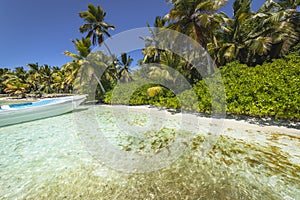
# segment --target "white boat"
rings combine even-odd
[[[35,102],[19,104],[4,105],[0,107],[0,127],[3,126],[15,124],[44,118],[60,115],[65,113],[70,112],[78,107],[80,103],[81,103],[86,99],[86,95],[77,95],[75,96],[61,97],[57,98],[53,98],[43,99]]]

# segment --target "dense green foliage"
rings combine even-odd
[[[299,26],[300,20],[300,16],[296,6],[299,6],[299,1],[295,0],[287,1],[276,1],[268,0],[255,12],[251,10],[252,0],[236,0],[233,5],[234,14],[232,18],[228,18],[221,29],[216,30],[215,34],[216,40],[209,43],[209,51],[219,65],[223,65],[226,63],[237,60],[240,62],[253,66],[257,64],[261,64],[266,61],[271,61],[272,59],[281,57],[287,54],[292,47],[299,42],[299,35],[300,31]]]
[[[130,68],[133,59],[125,53],[114,55],[107,49],[110,55],[92,51],[92,47],[104,45],[105,37],[110,37],[109,31],[116,27],[105,22],[106,12],[99,6],[88,5],[88,10],[78,13],[85,23],[78,30],[87,35],[83,38],[73,40],[76,54],[65,50],[64,54],[71,57],[72,61],[58,68],[46,65],[28,64],[29,70],[19,67],[12,70],[0,68],[0,92],[25,98],[26,93],[40,96],[45,93],[71,93],[75,91],[89,95],[88,100],[95,98],[103,100],[106,104],[151,105],[166,108],[211,114],[215,112],[228,114],[289,119],[300,119],[300,31],[299,26],[300,20],[298,0],[267,0],[258,11],[251,11],[252,0],[234,0],[232,18],[219,11],[227,0],[166,0],[173,5],[167,16],[155,18],[154,26],[162,30],[171,29],[187,35],[203,46],[218,66],[222,79],[216,74],[202,77],[195,66],[172,51],[158,48],[159,39],[157,30],[148,26],[151,38],[144,38],[145,46],[139,68],[133,72]],[[194,198],[227,199],[282,199],[283,196],[273,192],[281,190],[279,181],[274,188],[269,184],[251,185],[251,178],[242,176],[239,172],[258,167],[250,173],[259,173],[263,168],[268,169],[267,175],[285,177],[291,185],[299,180],[299,166],[291,163],[288,157],[273,146],[267,148],[224,136],[220,138],[206,159],[195,158],[195,153],[204,151],[200,148],[205,137],[199,136],[192,140],[191,152],[176,162],[168,169],[149,174],[127,175],[118,179],[109,179],[101,180],[90,167],[86,167],[86,174],[78,174],[78,170],[64,170],[64,176],[60,176],[51,184],[47,183],[40,188],[37,196],[45,198],[80,198],[87,197],[94,198],[105,197],[109,199],[120,197],[138,199],[185,199]],[[152,151],[158,152],[173,142],[179,132],[165,127],[157,132],[145,132],[143,140],[132,136],[124,137],[125,142],[119,144],[123,150],[141,153]],[[183,44],[183,56],[204,62],[200,51]],[[193,88],[186,89],[178,74],[184,77]],[[169,85],[176,85],[177,94],[162,84]],[[248,153],[261,151],[268,159],[264,161],[259,153]],[[224,86],[225,94],[223,94],[220,85]],[[221,104],[212,106],[215,101]],[[27,198],[35,199],[35,195]],[[222,109],[223,96],[225,101]],[[279,157],[280,163],[276,162]],[[220,169],[215,168],[219,165]]]
[[[279,59],[275,60],[271,63],[264,64],[260,66],[249,68],[245,65],[234,63],[229,64],[222,69],[222,73],[224,78],[224,83],[226,88],[227,102],[227,110],[229,113],[240,114],[244,114],[264,116],[273,116],[277,117],[300,118],[300,89],[299,85],[300,77],[300,57],[292,56],[285,59]]]
[[[0,87],[0,91],[14,96],[25,97],[25,94],[29,94],[39,96],[43,94],[56,93],[70,93],[72,90],[72,82],[68,82],[71,73],[64,69],[59,68],[46,65],[41,66],[37,63],[33,64],[28,64],[29,70],[26,70],[22,67],[15,68],[14,70],[7,69],[5,68],[0,70],[0,81],[1,79]]]
[[[172,91],[167,89],[168,88],[163,88],[163,91],[153,97],[149,97],[147,94],[147,89],[157,86],[156,84],[143,84],[143,80],[138,81],[129,83],[119,84],[112,90],[106,93],[105,96],[104,101],[105,103],[114,104],[138,105],[143,105],[147,104],[152,105],[159,106],[161,107],[166,106],[170,108],[178,108],[179,102],[178,100]]]
[[[229,114],[243,114],[255,116],[273,116],[279,118],[300,118],[300,89],[299,85],[300,77],[300,56],[294,55],[289,55],[282,59],[277,59],[270,63],[266,63],[253,67],[248,67],[247,65],[236,62],[230,63],[220,69],[222,76],[226,92],[226,112]],[[125,85],[119,85],[119,89],[115,88],[115,90],[107,93],[105,99],[106,103],[139,105],[144,104],[149,104],[171,108],[198,111],[207,113],[211,113],[211,101],[210,92],[204,79],[193,85],[193,91],[189,90],[183,92],[175,96],[173,92],[165,88],[163,92],[153,97],[147,96],[147,89],[156,86],[155,84],[148,84],[138,87],[143,82],[128,83]],[[191,103],[193,92],[198,96],[198,105]],[[181,98],[181,102],[177,101]]]
[[[277,1],[268,0],[256,11],[251,10],[252,0],[235,0],[233,7],[233,14],[231,18],[219,11],[227,2],[223,0],[212,1],[208,0],[168,0],[172,7],[165,17],[156,17],[154,26],[162,30],[175,30],[187,35],[203,46],[214,60],[220,68],[226,92],[226,113],[289,118],[299,118],[299,62],[299,49],[300,31],[299,26],[300,16],[298,11],[299,1],[293,0],[287,1],[283,0]],[[130,68],[133,59],[125,53],[114,56],[107,46],[106,47],[110,55],[92,53],[92,47],[104,45],[105,37],[110,37],[109,30],[114,30],[114,26],[105,21],[106,13],[101,6],[95,6],[89,3],[87,11],[80,12],[79,17],[85,22],[78,30],[86,36],[79,39],[72,40],[77,53],[65,51],[64,54],[71,57],[72,61],[59,68],[46,65],[28,64],[29,70],[19,67],[12,70],[0,69],[0,93],[5,93],[22,97],[29,93],[39,96],[45,93],[72,93],[80,85],[85,84],[88,94],[92,91],[91,87],[96,87],[95,98],[100,99],[107,103],[139,105],[148,104],[163,107],[196,111],[210,114],[213,110],[222,113],[222,106],[212,107],[212,102],[222,101],[220,92],[216,83],[222,81],[211,78],[204,79],[192,64],[170,50],[158,48],[160,42],[159,31],[147,24],[150,32],[150,37],[144,38],[145,46],[142,52],[144,57],[140,61],[140,66],[133,74]],[[153,90],[156,85],[155,80],[162,80],[166,83],[176,85],[177,93],[166,88],[154,95],[149,95],[148,89]],[[182,45],[183,55],[188,58],[192,57],[200,62],[202,58],[199,52],[188,46]],[[99,67],[86,70],[85,75],[89,80],[85,80],[77,74],[84,65],[93,65]],[[188,90],[182,86],[179,73],[193,86],[193,90]],[[146,84],[142,79],[136,77],[143,77],[154,82]],[[96,71],[103,71],[102,77],[98,77]],[[207,86],[208,82],[212,83],[209,90]],[[198,97],[198,101],[191,100]],[[107,65],[109,59],[113,60]],[[147,67],[141,65],[146,63]]]

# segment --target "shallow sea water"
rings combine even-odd
[[[172,115],[166,111],[141,107],[130,107],[91,106],[83,108],[76,112],[54,117],[0,128],[0,199],[300,199],[300,130],[281,127],[262,127],[232,120],[218,121],[187,114],[183,117],[180,113]],[[206,145],[208,140],[214,145]],[[140,163],[135,159],[141,159]]]

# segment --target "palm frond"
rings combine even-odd
[[[64,51],[63,53],[68,56],[73,57],[71,58],[82,59],[82,57],[78,55],[68,51]]]
[[[260,55],[264,55],[265,54],[270,50],[272,42],[272,39],[269,37],[258,37],[258,38],[251,40],[247,42],[249,44],[249,48],[254,52]]]

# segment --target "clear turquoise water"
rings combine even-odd
[[[29,107],[40,106],[55,103],[55,102],[60,101],[60,99],[54,98],[50,99],[44,99],[37,101],[23,100],[17,101],[19,100],[13,101],[7,101],[0,100],[0,105],[9,105],[11,109],[12,108],[27,108]]]
[[[72,114],[67,114],[56,117],[10,126],[0,128],[0,197],[14,198],[19,197],[31,192],[39,185],[47,180],[51,180],[57,174],[65,170],[73,167],[90,160],[87,153],[76,136],[71,115]]]
[[[45,105],[56,102],[59,100],[57,99],[45,99],[40,101],[29,103],[13,104],[9,106],[12,108],[24,108],[28,107],[37,106]]]
[[[114,145],[122,152],[129,141],[122,141],[127,133],[121,131],[125,126],[134,136],[144,131],[149,131],[149,125],[155,121],[158,127],[162,127],[160,121],[167,118],[161,119],[153,113],[138,111],[132,114],[122,110],[98,106],[87,108],[78,112],[16,125],[0,128],[0,199],[46,199],[79,198],[80,194],[82,199],[93,198],[96,194],[100,199],[117,198],[124,193],[137,194],[148,194],[150,189],[145,186],[139,186],[139,190],[133,192],[132,188],[136,187],[137,181],[122,172],[118,172],[113,166],[105,167],[100,157],[104,150],[96,150],[100,155],[94,155],[85,139],[96,136],[87,132],[92,127],[89,123],[96,119],[98,125],[110,145]],[[297,199],[300,195],[300,139],[296,137],[291,137],[279,132],[261,139],[257,142],[252,138],[259,138],[255,135],[265,135],[264,130],[260,131],[251,128],[245,130],[234,127],[230,128],[225,127],[224,134],[228,135],[232,144],[223,143],[219,144],[226,151],[226,148],[232,148],[234,143],[238,149],[228,152],[218,151],[214,152],[200,161],[215,163],[206,170],[198,169],[205,175],[211,170],[218,174],[217,172],[229,174],[235,186],[234,188],[240,187],[244,193],[254,197],[259,190],[265,188],[260,194],[265,194],[266,200],[271,193],[280,199]],[[164,127],[170,129],[182,129],[175,120],[179,117],[170,115],[167,122],[162,123]],[[162,181],[157,178],[157,182],[152,182],[151,191],[162,190],[153,196],[163,194]],[[216,126],[208,120],[198,132],[203,133],[211,131],[209,126]],[[99,180],[103,182],[108,181],[105,185],[111,184],[110,189],[104,190]],[[149,147],[141,148],[141,144],[132,144],[138,152]],[[245,141],[233,139],[232,135],[244,137]],[[142,175],[133,175],[134,178],[143,176],[143,180],[148,180]],[[148,138],[151,150],[153,141]],[[193,177],[189,177],[188,182],[193,182]],[[248,188],[249,183],[257,186]],[[112,184],[113,179],[119,179]],[[178,190],[184,190],[181,185]],[[207,195],[213,195],[210,190]],[[155,117],[149,119],[149,115]],[[221,192],[221,186],[217,186]],[[200,179],[195,182],[200,183]]]
[[[27,100],[11,100],[1,99],[0,97],[0,105],[14,104],[23,103],[33,102],[35,101]]]

